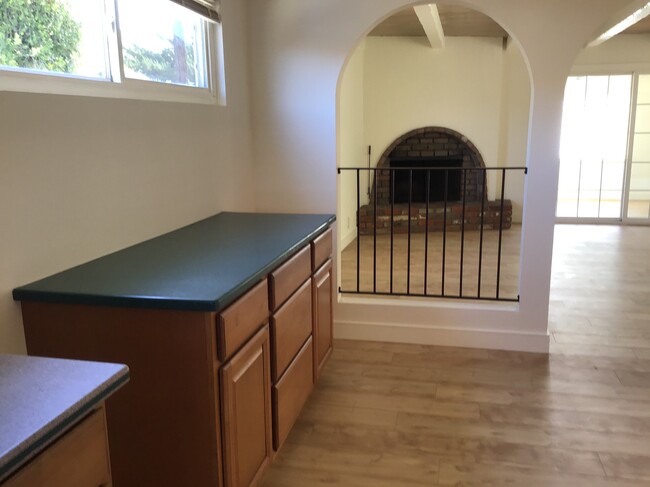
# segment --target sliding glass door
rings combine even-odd
[[[595,76],[572,77],[568,79],[565,95],[561,141],[559,186],[557,210],[557,218],[582,219],[621,219],[624,202],[624,189],[630,113],[631,75]]]
[[[626,214],[627,220],[634,222],[648,221],[650,217],[650,75],[638,75],[634,109],[635,113],[631,139],[632,148],[631,152],[628,191],[629,195]]]
[[[562,126],[560,158],[560,172],[556,215],[560,221],[650,223],[650,75],[626,74],[570,77],[566,86]]]

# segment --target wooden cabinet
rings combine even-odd
[[[277,451],[282,446],[313,388],[313,350],[312,345],[313,341],[311,335],[289,367],[278,382],[273,387],[274,438],[274,447]]]
[[[332,283],[332,261],[330,258],[319,270],[315,272],[312,282],[313,304],[313,333],[315,342],[314,359],[314,382],[317,382],[323,368],[333,349]]]
[[[222,400],[225,485],[229,487],[242,487],[257,484],[271,461],[272,456],[271,437],[272,433],[271,420],[270,346],[268,326],[264,326],[226,365],[221,368],[222,390]]]
[[[131,368],[131,383],[106,404],[113,477],[116,487],[150,487],[162,485],[190,485],[194,487],[238,487],[256,485],[293,426],[332,348],[331,231],[318,227],[316,240],[300,237],[302,249],[287,241],[284,262],[279,257],[271,266],[262,258],[259,269],[242,277],[241,288],[220,290],[226,309],[195,281],[192,272],[200,273],[205,284],[218,286],[222,279],[207,272],[205,266],[220,262],[215,268],[233,272],[247,262],[231,234],[239,225],[234,218],[227,225],[201,233],[201,225],[188,229],[186,250],[199,249],[200,257],[184,259],[189,268],[175,299],[167,302],[152,293],[152,302],[161,308],[147,307],[148,302],[136,300],[121,287],[131,279],[133,266],[147,255],[168,255],[167,242],[176,249],[183,234],[136,248],[138,259],[125,259],[124,269],[116,269],[113,259],[99,270],[108,272],[118,304],[99,305],[102,296],[93,295],[80,304],[68,297],[78,295],[71,292],[58,302],[54,299],[22,301],[26,340],[29,354],[124,363]],[[174,289],[181,264],[155,261],[142,271],[152,272],[146,283],[157,289],[159,274],[169,275],[165,289]],[[200,236],[230,235],[229,255],[214,257],[210,245],[196,239]],[[251,243],[250,226],[245,229],[247,252],[257,251],[265,242],[258,237]],[[145,252],[147,246],[156,244],[166,251]],[[167,265],[174,271],[166,273],[158,270]],[[269,242],[288,240],[277,236]],[[106,287],[102,282],[96,286],[101,291]],[[97,274],[85,271],[82,277]]]
[[[280,449],[313,388],[314,381],[313,372],[313,316],[311,274],[312,257],[311,246],[306,247],[271,274],[270,301],[272,309],[278,308],[271,317],[274,355],[273,360],[273,445],[276,452]]]
[[[270,285],[270,299],[271,309],[275,310],[285,302],[306,279],[308,279],[311,273],[311,259],[310,246],[306,246],[277,269],[271,273],[269,277]]]
[[[332,230],[328,229],[318,237],[311,242],[312,258],[312,287],[314,354],[313,374],[315,384],[327,360],[331,353],[333,345],[333,296],[332,261],[333,237]]]
[[[111,483],[107,437],[105,422],[104,406],[93,412],[6,481],[2,487],[108,487]]]
[[[277,381],[287,368],[312,332],[312,295],[310,279],[307,279],[288,301],[273,315],[271,322],[273,348],[272,375],[273,380]]]
[[[22,307],[28,353],[33,355],[128,364],[131,374],[131,381],[106,401],[106,410],[113,482],[116,487],[149,487],[185,485],[196,487],[210,487],[222,485],[222,472],[220,395],[218,374],[221,364],[217,359],[215,313],[27,302],[23,302]]]
[[[312,272],[314,272],[321,267],[321,265],[331,258],[332,254],[333,244],[332,238],[333,238],[332,230],[328,229],[322,234],[311,242],[312,258]]]
[[[223,362],[245,343],[258,330],[260,326],[268,320],[269,312],[269,296],[266,278],[231,305],[217,316],[217,340],[219,357]]]

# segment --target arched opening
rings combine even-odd
[[[431,4],[404,8],[381,21],[356,46],[341,74],[338,105],[339,139],[339,168],[360,168],[341,171],[338,179],[342,290],[364,291],[363,276],[372,276],[371,292],[394,294],[397,288],[409,294],[477,298],[505,298],[518,299],[519,255],[524,189],[524,170],[509,171],[526,165],[531,82],[524,57],[505,29],[485,14],[459,5]],[[495,240],[493,254],[488,258],[483,247],[489,239]],[[447,255],[439,256],[429,246],[444,245]],[[390,247],[389,254],[378,254],[376,247]],[[411,260],[416,254],[424,260],[418,265]],[[364,247],[371,247],[373,256],[364,254]],[[402,238],[398,234],[410,236],[400,249]],[[445,290],[445,282],[459,291]],[[374,242],[364,244],[364,237],[372,237]],[[400,272],[393,267],[402,259]],[[383,264],[391,267],[381,275]],[[426,234],[411,240],[413,233]],[[443,237],[438,233],[453,232]]]

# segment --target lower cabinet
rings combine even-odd
[[[224,469],[226,485],[230,487],[242,487],[257,484],[272,459],[272,450],[270,359],[269,328],[265,326],[226,364],[221,368],[224,454],[225,456]]]
[[[3,487],[108,487],[111,483],[108,448],[104,409],[103,407],[93,412],[53,444],[37,456],[28,464],[3,483]]]
[[[126,363],[131,369],[131,383],[107,402],[106,410],[112,453],[112,474],[115,485],[121,487],[187,486],[198,487],[243,487],[259,485],[277,450],[281,448],[313,388],[332,349],[332,232],[328,230],[298,251],[225,309],[215,312],[100,306],[58,303],[22,302],[28,353],[38,355]],[[29,483],[16,486],[51,484]]]
[[[314,274],[312,283],[313,319],[313,334],[315,339],[314,360],[314,382],[316,382],[321,372],[323,367],[332,351],[333,343],[332,289],[332,260],[328,259]]]

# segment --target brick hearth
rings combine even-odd
[[[501,218],[501,201],[485,201],[483,223],[485,230],[498,230]],[[467,202],[465,209],[465,231],[479,230],[481,223],[481,202]],[[393,218],[393,233],[408,233],[409,215],[408,204],[394,205]],[[364,235],[373,234],[375,223],[373,205],[363,205],[359,211],[359,234]],[[429,205],[429,231],[442,231],[445,220],[444,202],[436,202]],[[422,204],[411,205],[411,232],[424,232],[426,228],[426,205]],[[447,231],[460,231],[462,226],[462,204],[455,202],[447,206]],[[391,227],[391,209],[389,205],[380,207],[378,205],[376,224],[378,234],[389,234]],[[512,205],[510,200],[504,200],[503,219],[503,229],[510,229],[512,221]]]

